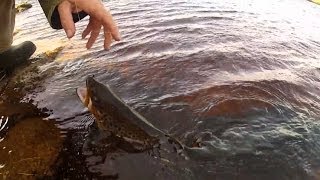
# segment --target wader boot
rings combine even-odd
[[[29,40],[18,45],[10,47],[9,49],[1,53],[0,54],[0,69],[7,70],[11,70],[16,67],[20,65],[25,63],[32,55],[35,51],[36,50],[36,46],[31,42]]]

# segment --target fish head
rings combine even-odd
[[[98,82],[92,77],[91,76],[86,79],[86,87],[81,87],[77,89],[77,93],[80,99],[83,103],[89,110],[97,119],[102,117],[103,113],[107,113],[114,108],[111,102],[109,102],[109,98],[107,93],[108,91],[107,87],[102,84]]]

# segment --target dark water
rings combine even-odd
[[[320,179],[320,50],[320,7],[305,0],[235,1],[204,0],[194,1],[181,0],[167,1],[147,1],[113,0],[104,3],[110,8],[119,25],[123,40],[113,45],[110,51],[102,50],[102,40],[98,41],[95,47],[89,51],[84,50],[85,41],[79,39],[79,35],[70,41],[65,40],[63,31],[54,31],[49,28],[37,3],[28,11],[18,16],[17,26],[22,29],[15,38],[17,42],[27,39],[35,40],[40,50],[61,45],[65,47],[57,59],[56,63],[41,67],[45,71],[48,66],[57,66],[62,69],[46,80],[45,90],[27,95],[34,100],[39,108],[46,108],[53,111],[48,119],[55,120],[65,140],[64,146],[55,169],[57,177],[76,178],[96,178],[100,176],[111,178],[130,179],[304,179]],[[143,115],[158,128],[170,133],[189,146],[198,147],[190,155],[190,160],[185,160],[173,153],[164,153],[162,159],[146,153],[112,155],[90,152],[83,149],[92,121],[84,116],[74,116],[86,110],[76,96],[75,88],[84,85],[85,79],[88,75],[94,75],[97,80],[112,87],[120,97]],[[87,19],[77,25],[79,31],[84,29]]]

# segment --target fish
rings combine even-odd
[[[77,88],[77,93],[79,97],[82,102],[94,116],[98,129],[122,140],[131,144],[136,150],[143,151],[154,148],[155,146],[159,145],[160,138],[167,135],[161,130],[157,128],[152,124],[144,117],[125,103],[108,85],[104,85],[96,81],[93,77],[89,76],[86,80],[86,87],[81,87]]]

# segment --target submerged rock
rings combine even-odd
[[[33,179],[41,177],[45,175],[51,175],[50,168],[54,163],[61,149],[62,145],[62,139],[60,135],[59,129],[50,121],[46,121],[40,118],[29,118],[21,121],[11,128],[8,132],[4,139],[0,141],[1,146],[0,151],[0,179]]]

